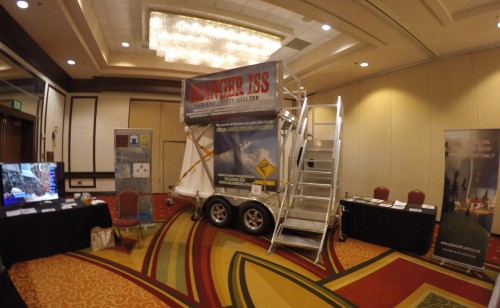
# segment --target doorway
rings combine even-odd
[[[6,163],[29,162],[35,162],[34,139],[34,123],[36,118],[34,116],[13,110],[0,105],[0,161]]]

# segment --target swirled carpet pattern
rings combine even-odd
[[[213,227],[205,219],[193,220],[194,207],[177,201],[169,210],[164,220],[146,229],[139,249],[135,231],[124,232],[125,239],[115,247],[99,251],[83,250],[14,264],[8,272],[28,307],[321,307],[413,307],[483,307],[487,305],[499,267],[497,263],[488,261],[487,267],[483,273],[468,273],[462,270],[433,262],[428,256],[418,257],[352,239],[342,242],[338,241],[335,233],[331,232],[319,263],[314,265],[315,253],[298,249],[280,248],[268,255],[269,238],[249,235],[236,228],[220,229]]]

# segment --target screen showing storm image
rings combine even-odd
[[[18,164],[2,164],[3,199],[4,205],[29,203],[30,202],[35,202],[58,199],[56,172],[57,163],[22,163]]]
[[[250,190],[253,184],[263,185],[263,190],[276,191],[276,186],[278,182],[278,144],[277,119],[247,119],[242,121],[216,123],[215,127],[214,142],[214,172],[215,183],[216,187],[224,187]]]

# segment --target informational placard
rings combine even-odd
[[[264,63],[247,66],[216,73],[186,79],[183,85],[181,117],[186,124],[190,125],[217,122],[244,117],[271,117],[276,116],[278,109],[278,95],[277,62],[266,62]]]
[[[481,270],[483,266],[489,241],[489,235],[491,230],[496,199],[496,194],[498,182],[500,130],[496,129],[477,129],[475,130],[461,130],[445,131],[445,173],[441,220],[438,236],[434,253],[434,258]]]
[[[214,144],[214,183],[216,187],[234,188],[239,189],[251,190],[253,185],[260,185],[263,191],[276,191],[279,182],[277,169],[278,167],[278,122],[277,118],[264,119],[258,118],[237,121],[215,123]]]
[[[115,129],[115,186],[116,194],[124,190],[130,189],[139,192],[139,217],[143,225],[146,223],[153,222],[152,211],[151,165],[152,147],[150,140],[152,139],[152,129]]]

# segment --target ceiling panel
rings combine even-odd
[[[312,44],[301,51],[284,46],[272,56],[270,60],[283,60],[301,78],[309,93],[322,90],[386,71],[451,55],[498,45],[500,30],[495,26],[500,14],[500,1],[488,0],[356,0],[265,0],[67,0],[63,1],[39,0],[27,10],[20,10],[15,5],[15,1],[0,0],[1,4],[38,44],[74,79],[89,79],[96,77],[116,76],[171,79],[176,80],[218,70],[213,68],[168,63],[157,57],[147,46],[147,21],[143,19],[151,8],[180,11],[194,15],[217,17],[283,35],[284,45],[298,38]],[[334,27],[328,33],[319,29],[324,22]],[[366,60],[371,64],[364,70],[355,64]],[[76,59],[78,65],[70,67],[65,62],[70,58]],[[124,48],[120,45],[126,39],[130,44],[130,48]]]

